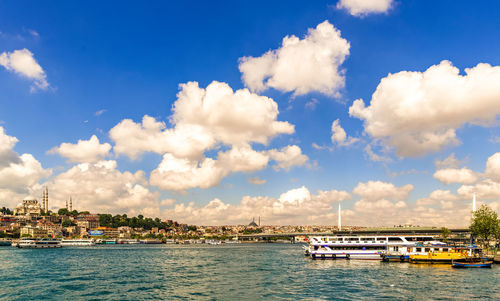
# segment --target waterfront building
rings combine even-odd
[[[14,210],[14,215],[40,215],[42,210],[40,205],[36,199],[32,197],[26,197],[22,202],[18,204]]]
[[[30,225],[22,227],[21,226],[20,232],[21,238],[24,234],[25,237],[27,235],[34,238],[41,237],[47,237],[47,230],[42,229],[30,226]]]

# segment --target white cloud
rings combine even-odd
[[[146,212],[150,215],[159,215],[159,210],[158,193],[149,191],[144,172],[139,170],[135,173],[127,172],[121,172],[116,169],[117,165],[116,161],[111,160],[107,161],[101,161],[94,163],[81,163],[60,174],[45,184],[50,188],[50,202],[51,208],[60,208],[65,205],[65,201],[71,196],[73,200],[73,207],[79,211],[86,210],[94,212],[100,212],[137,214]]]
[[[442,160],[436,160],[435,163],[437,169],[456,168],[463,163],[463,162],[459,160],[456,158],[454,153],[451,154],[451,155],[446,158]]]
[[[361,196],[363,200],[370,201],[377,201],[383,199],[388,199],[393,200],[402,201],[407,199],[409,194],[413,189],[413,185],[409,184],[403,186],[397,187],[394,184],[380,181],[369,181],[365,183],[360,182],[353,190],[353,194]]]
[[[277,164],[272,167],[277,171],[281,169],[288,170],[294,166],[301,166],[305,165],[309,158],[303,154],[299,146],[294,145],[290,145],[285,147],[280,150],[273,149],[268,151],[269,156],[274,160]]]
[[[102,109],[97,111],[93,114],[96,116],[100,116],[106,112],[108,110],[104,109]]]
[[[12,52],[4,52],[0,54],[0,65],[4,67],[9,71],[11,71],[26,78],[33,80],[33,84],[31,87],[32,92],[38,89],[45,90],[49,87],[49,83],[47,81],[45,72],[42,68],[34,58],[33,53],[26,49],[22,49],[20,50],[16,50]]]
[[[392,6],[393,0],[339,0],[337,4],[337,9],[344,9],[354,16],[361,17],[365,16],[369,14],[380,13],[384,13],[388,11]]]
[[[99,161],[108,156],[112,146],[108,143],[101,144],[97,136],[93,135],[89,140],[78,140],[77,144],[66,143],[62,143],[59,147],[55,147],[47,153],[58,154],[66,158],[71,162],[78,162],[83,163],[88,162],[90,163]]]
[[[12,206],[18,202],[28,194],[33,194],[32,188],[38,184],[40,180],[48,177],[52,174],[52,169],[44,169],[39,161],[38,161],[30,154],[24,154],[20,155],[13,150],[14,146],[18,142],[17,138],[6,134],[4,128],[0,126],[0,200],[8,206]]]
[[[244,196],[239,203],[234,205],[225,203],[219,199],[214,199],[204,206],[197,206],[192,202],[188,204],[177,204],[174,208],[163,211],[164,216],[188,223],[203,225],[248,224],[253,217],[261,216],[263,224],[284,225],[321,224],[331,224],[336,222],[336,208],[332,208],[334,203],[350,199],[350,194],[345,191],[318,191],[318,194],[311,194],[306,187],[301,187],[289,191],[282,194],[279,199],[262,196],[253,197],[249,196]]]
[[[319,104],[319,100],[315,99],[317,98],[312,98],[312,99],[307,102],[306,101],[305,108],[312,111],[315,110],[316,106]]]
[[[467,184],[471,184],[477,181],[478,177],[476,173],[471,170],[464,167],[459,169],[454,168],[438,169],[434,174],[434,178],[438,180],[444,184],[458,183]]]
[[[116,145],[114,149],[117,154],[124,154],[135,160],[142,152],[170,153],[179,158],[202,159],[204,151],[213,148],[219,143],[230,145],[241,145],[253,143],[266,144],[273,137],[280,134],[290,134],[294,132],[294,127],[287,122],[277,121],[278,105],[270,98],[251,93],[246,89],[234,91],[225,83],[213,82],[205,89],[199,87],[197,82],[191,82],[180,85],[181,89],[175,102],[171,119],[175,126],[166,130],[165,123],[156,121],[153,117],[144,116],[142,124],[138,124],[128,119],[122,121],[109,132]]]
[[[234,172],[251,172],[263,169],[267,166],[270,159],[274,160],[277,164],[272,167],[276,170],[284,169],[287,170],[294,166],[302,166],[307,162],[308,157],[302,154],[301,149],[297,146],[293,145],[286,147],[279,151],[274,149],[267,151],[258,152],[250,148],[250,146],[234,147],[228,151],[224,152],[219,152],[217,160],[210,158],[205,158],[202,160],[190,160],[186,158],[178,158],[173,155],[168,153],[163,156],[163,160],[157,168],[151,172],[150,180],[150,184],[166,190],[181,191],[196,187],[203,188],[208,188],[218,185],[223,178]]]
[[[266,168],[270,160],[276,161],[275,169],[283,169],[287,170],[291,167],[304,165],[308,159],[297,145],[287,146],[278,151],[274,149],[270,150],[255,151],[251,145],[256,143],[266,145],[275,136],[281,134],[293,134],[294,126],[287,122],[277,121],[278,106],[272,99],[252,93],[247,89],[234,91],[225,83],[213,82],[204,89],[199,87],[195,81],[180,85],[177,101],[173,104],[173,114],[170,119],[173,127],[167,128],[166,124],[148,116],[144,116],[141,124],[128,119],[122,121],[110,130],[110,137],[115,143],[114,150],[116,154],[124,154],[135,160],[144,152],[154,152],[163,155],[163,162],[151,173],[150,183],[163,189],[182,191],[195,187],[206,188],[218,185],[223,178],[234,172],[252,172]],[[217,152],[217,158],[206,157],[206,152],[230,146],[228,150]]]
[[[251,90],[259,92],[271,87],[286,92],[293,91],[295,95],[301,95],[315,91],[331,96],[339,96],[339,90],[343,88],[345,84],[344,72],[340,67],[349,53],[350,43],[342,38],[340,31],[326,20],[314,29],[309,29],[307,34],[302,40],[293,35],[284,37],[282,47],[276,50],[271,50],[259,57],[244,57],[240,58],[239,68],[242,73],[242,80]]]
[[[450,192],[452,191],[446,190],[442,190],[438,189],[430,193],[429,197],[418,199],[416,202],[417,206],[423,206],[434,205],[441,202],[454,202],[460,199],[460,197]]]
[[[486,164],[485,175],[486,176],[496,182],[500,182],[500,152],[496,153],[490,157],[488,159]]]
[[[248,179],[248,182],[252,184],[258,185],[262,185],[266,183],[268,181],[264,179],[260,179],[259,177],[253,177],[255,178]]]
[[[229,171],[218,165],[216,161],[210,158],[205,158],[202,162],[187,160],[189,159],[179,159],[168,153],[163,156],[163,160],[157,168],[151,172],[150,179],[150,184],[164,190],[183,191],[187,189],[196,187],[207,188],[217,185],[224,177],[228,175]]]
[[[500,112],[498,101],[500,97],[500,67],[487,64],[479,64],[473,68],[465,69],[465,75],[460,75],[459,70],[448,61],[443,61],[438,65],[432,66],[424,72],[416,72],[402,71],[383,78],[377,88],[368,107],[364,103],[361,99],[355,100],[349,111],[350,115],[364,120],[365,132],[372,136],[375,140],[381,140],[387,145],[394,148],[398,156],[411,157],[422,155],[432,151],[437,151],[447,146],[457,145],[459,141],[456,135],[456,130],[466,124],[470,124],[486,126],[495,122],[497,116]]]
[[[232,147],[229,151],[225,152],[219,152],[218,156],[218,160],[222,166],[229,171],[236,172],[250,172],[260,170],[268,166],[269,156],[262,152],[255,151],[248,145],[241,147]]]
[[[345,131],[340,124],[340,123],[339,119],[336,119],[332,124],[331,129],[332,135],[331,137],[332,143],[337,145],[341,147],[344,146],[348,146],[360,140],[357,138],[350,137],[348,138],[346,133]]]
[[[0,168],[10,165],[12,163],[18,163],[19,159],[18,155],[13,149],[18,140],[16,137],[9,136],[5,133],[4,128],[0,126]]]

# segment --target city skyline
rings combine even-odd
[[[341,221],[336,210],[342,206],[342,224],[361,226],[421,225],[459,227],[469,224],[474,192],[479,206],[483,203],[500,212],[500,133],[498,116],[500,112],[500,42],[495,40],[500,24],[494,14],[498,5],[484,1],[443,3],[378,0],[367,5],[357,1],[344,0],[307,3],[299,1],[238,3],[152,3],[146,8],[127,2],[121,4],[101,3],[99,13],[84,4],[59,1],[50,5],[10,3],[0,3],[0,206],[13,208],[29,195],[40,200],[45,187],[50,188],[50,209],[63,208],[70,197],[76,210],[117,214],[144,215],[199,225],[247,224],[254,215],[281,225],[334,225]]]

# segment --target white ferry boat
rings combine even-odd
[[[311,237],[308,245],[305,249],[305,255],[309,255],[314,259],[353,259],[376,260],[381,260],[384,253],[388,247],[411,246],[424,242],[433,240],[433,236],[413,236],[408,235],[404,236],[337,236]]]
[[[65,239],[61,240],[61,245],[64,246],[94,246],[95,244],[95,243],[94,239]]]
[[[62,242],[58,240],[46,239],[38,239],[28,238],[24,238],[16,242],[13,242],[12,245],[13,247],[22,248],[58,248],[62,247],[61,243]]]

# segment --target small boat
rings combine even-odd
[[[0,246],[10,246],[12,245],[12,241],[10,240],[6,240],[0,239]]]
[[[474,257],[466,257],[468,258],[457,259],[452,261],[452,267],[459,268],[491,268],[493,261],[486,258]]]

